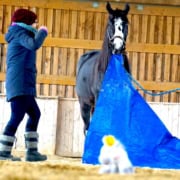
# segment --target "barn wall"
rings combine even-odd
[[[49,32],[48,37],[42,47],[38,51],[37,55],[38,83],[37,85],[38,95],[49,96],[72,97],[76,97],[74,85],[75,85],[76,67],[78,59],[84,52],[94,49],[100,49],[102,42],[106,25],[107,17],[107,13],[105,9],[105,2],[98,3],[98,7],[94,7],[93,2],[89,2],[45,0],[41,1],[35,0],[22,0],[16,1],[8,0],[0,1],[0,82],[0,92],[5,94],[4,83],[6,68],[5,62],[7,45],[4,40],[4,36],[10,23],[12,12],[19,7],[29,8],[38,14],[39,18],[39,25],[47,25]],[[131,8],[129,15],[129,33],[127,41],[127,51],[132,70],[133,77],[146,89],[155,92],[159,92],[180,87],[180,8],[175,6],[161,6],[141,4],[142,5],[130,4]],[[173,93],[169,95],[154,97],[147,95],[140,91],[147,101],[176,102],[180,100],[179,92]],[[124,8],[124,3],[112,3],[112,7]]]

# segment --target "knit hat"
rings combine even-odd
[[[14,22],[20,22],[24,23],[28,25],[33,25],[31,24],[35,23],[36,18],[37,20],[37,15],[33,12],[29,10],[25,9],[19,9],[15,11],[12,17],[11,21]]]

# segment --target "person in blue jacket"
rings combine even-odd
[[[26,124],[24,137],[25,137],[26,152],[25,159],[27,161],[43,161],[47,159],[47,155],[43,155],[38,152],[38,136],[37,129],[41,113],[37,103],[35,99],[36,95],[36,77],[37,73],[36,66],[36,52],[42,45],[48,33],[47,27],[41,26],[37,31],[37,15],[33,12],[29,10],[25,9],[19,9],[14,12],[12,17],[12,21],[5,38],[8,44],[6,64],[7,68],[6,73],[6,89],[7,101],[10,102],[11,112],[10,120],[7,123],[2,134],[0,136],[0,160],[22,160],[18,157],[14,157],[11,153],[12,149],[15,139],[15,134],[19,125],[23,119],[26,113],[28,115],[28,119]]]

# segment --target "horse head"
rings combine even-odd
[[[120,53],[125,50],[126,40],[128,33],[128,18],[127,16],[130,9],[129,5],[127,3],[125,6],[124,10],[121,10],[117,8],[115,10],[113,9],[112,8],[109,2],[108,2],[106,6],[106,8],[109,14],[109,18],[107,26],[107,34],[109,47],[111,50],[112,54],[115,54]]]

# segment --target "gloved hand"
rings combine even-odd
[[[48,30],[46,26],[40,26],[38,30],[42,30],[46,31],[47,35],[48,34]]]

